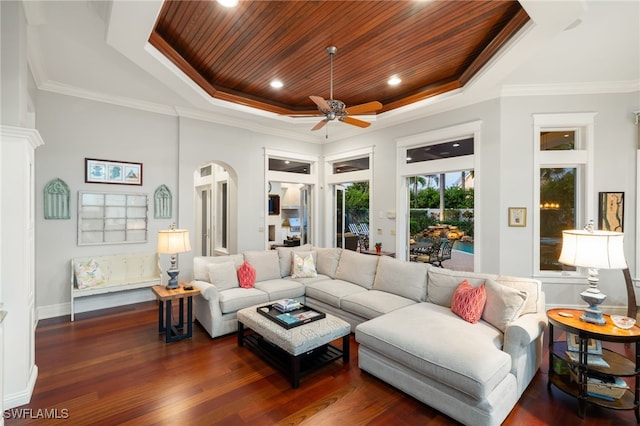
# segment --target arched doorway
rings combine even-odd
[[[195,209],[195,245],[193,249],[196,256],[212,256],[232,254],[237,253],[237,230],[238,226],[237,219],[237,175],[234,169],[225,163],[213,160],[200,166],[194,173]]]

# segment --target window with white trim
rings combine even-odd
[[[582,229],[594,213],[593,181],[591,168],[593,153],[593,127],[594,113],[582,113],[580,114],[534,114],[534,171],[534,205],[539,207],[534,212],[534,233],[536,240],[534,247],[534,271],[540,275],[550,275],[568,273],[576,269],[562,264],[558,260],[562,246],[562,231],[568,229]]]

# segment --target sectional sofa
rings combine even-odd
[[[359,367],[432,407],[467,425],[498,425],[506,418],[536,373],[542,360],[543,332],[547,326],[544,295],[538,280],[448,270],[421,263],[399,261],[390,257],[369,255],[333,248],[321,248],[305,246],[265,251],[251,251],[226,257],[195,257],[193,284],[201,291],[196,300],[196,318],[213,338],[237,330],[236,312],[242,308],[284,298],[296,298],[309,306],[335,315],[350,323],[359,347]],[[237,270],[246,271],[248,263],[255,276],[255,284],[242,288],[238,278]]]

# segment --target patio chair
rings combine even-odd
[[[447,240],[442,243],[439,251],[436,256],[436,258],[431,263],[436,266],[443,268],[442,262],[446,260],[451,259],[452,244]]]
[[[428,247],[427,247],[417,256],[416,261],[435,264],[438,260],[441,245],[443,244],[439,240],[434,242]]]
[[[360,223],[360,228],[362,232],[363,235],[369,236],[369,231],[368,224],[364,223]]]
[[[353,224],[353,223],[348,225],[350,232],[358,236],[362,235],[361,234],[361,232],[357,224]]]

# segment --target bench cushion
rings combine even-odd
[[[429,303],[416,303],[365,322],[356,327],[355,337],[360,344],[384,356],[392,359],[423,375],[466,394],[478,400],[486,399],[497,385],[502,382],[511,370],[511,357],[501,350],[502,342],[502,332],[482,321],[472,325],[458,317],[448,308]]]

